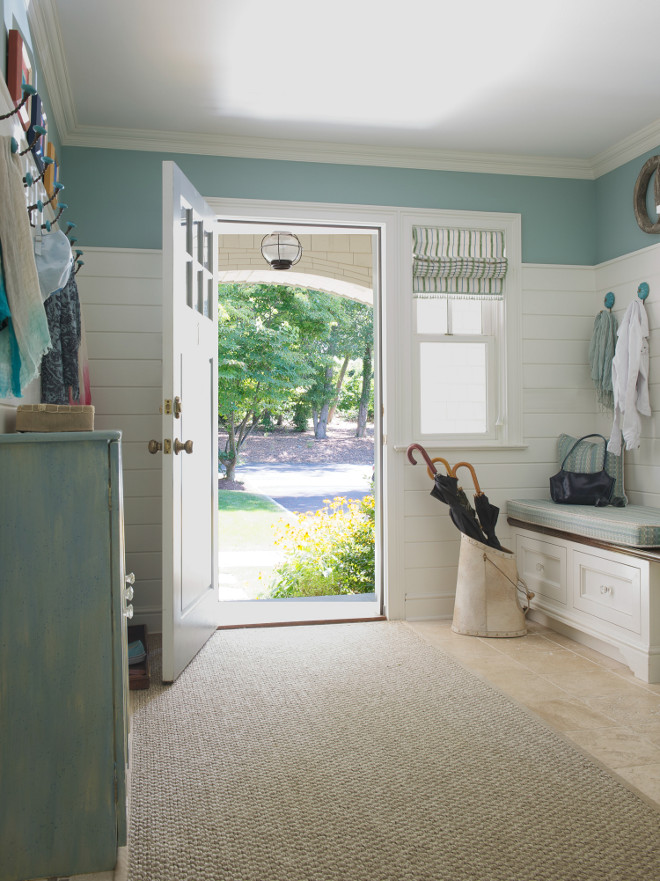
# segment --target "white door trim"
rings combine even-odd
[[[396,333],[386,316],[397,314],[394,299],[398,286],[400,209],[325,203],[291,202],[206,197],[207,202],[223,220],[241,219],[262,222],[271,220],[280,225],[292,222],[322,225],[337,224],[352,228],[364,227],[379,230],[381,245],[380,301],[377,312],[376,325],[381,341],[375,369],[379,371],[382,400],[375,402],[376,412],[382,412],[382,516],[381,554],[383,607],[388,618],[404,618],[405,596],[403,590],[403,512],[400,506],[391,504],[390,500],[397,498],[395,483],[397,473],[392,460],[393,450],[385,443],[397,410],[395,402],[400,400],[409,367],[399,363],[397,370],[393,358],[387,358],[401,344],[401,327]]]

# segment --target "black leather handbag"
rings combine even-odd
[[[590,434],[578,439],[572,446],[564,458],[559,472],[550,477],[550,491],[552,500],[557,503],[564,504],[588,505],[600,507],[609,505],[611,501],[615,483],[615,478],[609,475],[604,467],[607,441],[601,434]],[[580,442],[590,437],[600,437],[603,442],[603,469],[592,473],[570,472],[564,470],[564,466],[570,455]]]

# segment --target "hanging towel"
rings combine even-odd
[[[610,453],[621,455],[621,433],[627,450],[639,447],[641,431],[641,415],[651,415],[648,384],[649,368],[649,354],[648,341],[649,331],[647,314],[642,301],[638,299],[630,304],[625,313],[618,331],[618,338],[612,365],[612,380],[614,400],[614,417],[611,435],[607,448]]]
[[[612,362],[615,351],[617,339],[617,319],[609,310],[603,310],[595,317],[593,332],[589,350],[589,358],[592,379],[596,387],[598,402],[608,410],[614,410],[614,400],[612,382]]]
[[[41,296],[38,276],[36,267],[19,156],[11,153],[11,136],[0,136],[0,244],[2,248],[5,283],[8,303],[21,360],[19,397],[23,389],[38,375],[42,357],[51,345],[46,316]],[[0,394],[11,385],[12,364],[9,335],[0,332]]]

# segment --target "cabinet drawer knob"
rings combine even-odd
[[[134,614],[134,610],[133,606],[130,604],[126,606],[125,613],[124,613],[127,618],[132,619]]]
[[[125,575],[125,580],[126,584],[130,585],[134,585],[135,583],[135,574],[132,572]]]
[[[133,600],[134,596],[134,590],[133,586],[129,585],[125,590],[125,597],[126,601],[130,601]]]
[[[613,592],[612,586],[602,585],[600,587],[600,593],[605,596],[607,595],[611,595]]]

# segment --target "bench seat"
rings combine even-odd
[[[516,520],[536,525],[627,547],[644,548],[660,548],[660,509],[635,505],[629,505],[623,508],[557,504],[549,500],[529,499],[514,499],[507,501],[507,516]]]

